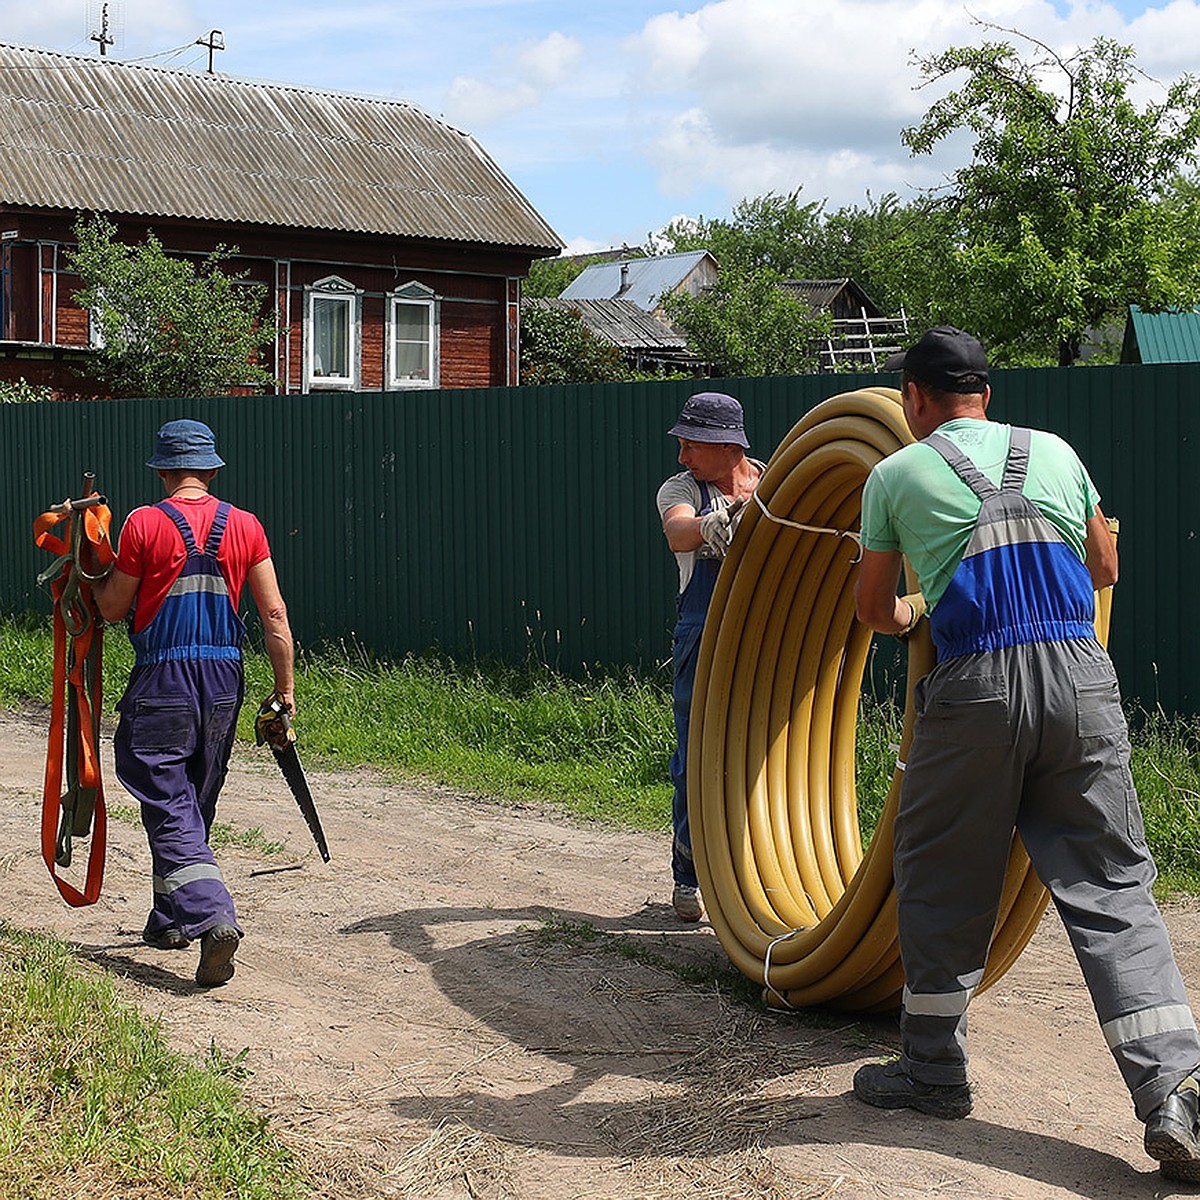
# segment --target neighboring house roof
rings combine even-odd
[[[585,268],[560,294],[561,299],[575,300],[620,299],[629,300],[647,312],[654,311],[663,295],[673,291],[708,258],[715,272],[716,264],[707,250],[700,250],[652,257],[641,257],[594,263]]]
[[[783,290],[809,304],[810,308],[818,312],[831,311],[837,302],[842,301],[838,306],[853,310],[855,316],[859,316],[864,308],[868,317],[883,317],[883,312],[867,294],[850,278],[830,280],[791,280],[782,282],[780,286]]]
[[[625,350],[664,350],[683,355],[689,354],[687,338],[665,322],[646,312],[628,299],[574,300],[560,298],[531,298],[522,302],[526,307],[578,312],[585,326],[598,337]]]
[[[1145,313],[1138,305],[1131,305],[1123,342],[1121,361],[1147,364],[1200,362],[1200,309],[1186,310],[1170,310],[1158,313]]]
[[[155,217],[173,217],[428,239],[556,251],[564,244],[472,136],[406,102],[176,70],[0,44],[0,204]]]

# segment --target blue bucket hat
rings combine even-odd
[[[737,444],[744,448],[750,448],[744,430],[743,406],[733,397],[723,393],[705,392],[692,395],[686,402],[678,420],[672,428],[667,431],[668,435],[696,442],[719,444]]]
[[[167,423],[158,430],[155,455],[145,463],[150,468],[158,470],[203,469],[214,469],[226,465],[216,452],[214,432],[204,423],[188,419],[179,419]]]

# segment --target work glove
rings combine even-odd
[[[295,733],[292,727],[290,706],[285,703],[278,692],[274,692],[263,701],[256,716],[255,725],[256,745],[269,744],[273,750],[285,750],[295,739]]]
[[[903,601],[907,602],[913,612],[911,618],[906,626],[897,632],[895,636],[903,640],[911,634],[919,621],[926,614],[926,602],[922,593],[914,592],[901,597]]]
[[[744,504],[744,500],[739,499],[724,507],[716,509],[701,517],[699,531],[704,543],[719,556],[723,557],[730,547],[736,526],[735,518]]]

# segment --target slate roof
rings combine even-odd
[[[849,278],[830,280],[792,280],[781,282],[780,287],[798,299],[805,301],[814,312],[828,311],[840,294],[847,291],[856,307],[866,307],[868,317],[881,317],[883,313],[871,298]]]
[[[155,67],[0,44],[0,204],[155,217],[173,217],[483,244],[555,252],[563,242],[472,136],[404,101]]]
[[[1170,310],[1159,313],[1145,313],[1139,306],[1131,305],[1125,333],[1121,358],[1123,362],[1154,364],[1159,363],[1189,363],[1200,362],[1200,309],[1186,310]]]
[[[635,303],[626,299],[576,300],[560,298],[531,298],[522,302],[526,307],[578,312],[585,326],[598,337],[625,350],[667,350],[684,354],[689,353],[687,338],[665,322],[646,312]]]
[[[708,256],[708,251],[701,250],[649,257],[641,257],[589,264],[560,294],[560,298],[571,300],[625,299],[647,312],[653,311],[662,295],[673,290]],[[627,287],[622,291],[622,268],[628,268]]]

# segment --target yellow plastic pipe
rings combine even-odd
[[[692,706],[688,775],[691,834],[697,870],[711,923],[730,959],[745,975],[764,984],[764,1000],[781,1008],[822,1005],[862,1012],[897,1008],[903,987],[892,873],[893,823],[903,771],[898,764],[874,837],[863,852],[854,773],[857,712],[872,633],[856,621],[853,591],[857,543],[851,538],[792,528],[779,520],[829,531],[858,532],[863,484],[875,463],[912,441],[896,390],[877,387],[836,396],[817,406],[795,425],[771,458],[758,487],[760,506],[749,505],[716,584],[701,643]],[[981,988],[990,986],[1013,964],[1035,930],[1049,899],[1018,840],[1014,841],[993,941]],[[906,708],[898,763],[907,758],[913,724],[912,688],[936,661],[925,621],[908,640]],[[1098,596],[1096,631],[1107,642],[1111,589]]]

